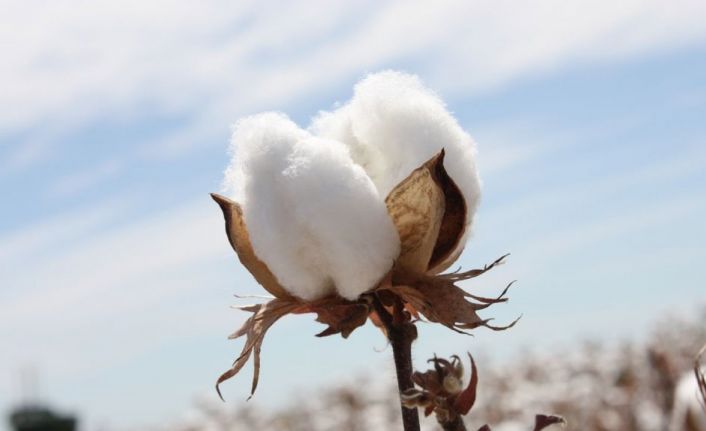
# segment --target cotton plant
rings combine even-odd
[[[259,376],[260,350],[265,333],[272,324],[287,314],[314,313],[327,328],[318,336],[340,334],[345,338],[369,319],[388,337],[394,353],[400,391],[412,388],[411,342],[416,338],[416,319],[439,323],[461,333],[482,326],[498,330],[476,312],[504,300],[507,288],[497,298],[478,297],[459,288],[456,283],[478,276],[503,261],[504,256],[481,269],[445,273],[461,254],[471,231],[480,196],[475,143],[448,111],[442,101],[413,75],[390,71],[369,75],[356,85],[352,99],[336,110],[320,113],[305,130],[281,113],[269,112],[241,119],[235,126],[232,139],[232,160],[225,173],[224,195],[211,194],[224,213],[227,237],[243,265],[274,298],[265,303],[239,307],[253,315],[230,338],[247,337],[241,354],[218,380],[217,385],[237,374],[252,356],[255,363],[251,394],[255,392]],[[411,423],[418,422],[416,410],[403,408],[404,429],[415,429]]]

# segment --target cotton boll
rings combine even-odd
[[[321,113],[310,128],[321,136],[342,141],[351,148],[351,155],[366,171],[382,196],[386,195],[411,172],[444,148],[446,152],[445,167],[464,195],[468,208],[467,224],[471,224],[480,197],[480,183],[475,164],[475,144],[469,135],[462,129],[437,96],[423,86],[416,76],[390,71],[370,75],[356,85],[353,97],[350,102],[332,113]]]
[[[226,187],[241,204],[254,251],[290,293],[309,301],[327,295],[335,289],[345,298],[354,299],[377,283],[391,267],[399,251],[399,238],[386,210],[384,202],[363,169],[353,162],[346,147],[343,143],[315,138],[282,115],[269,113],[248,118],[237,123],[233,139],[234,159],[226,174]]]
[[[259,176],[266,177],[286,169],[288,155],[297,141],[308,136],[307,132],[301,129],[284,114],[272,111],[240,119],[235,125],[231,143],[231,150],[232,160],[225,173],[224,187],[226,193],[243,206],[247,206],[247,197],[254,195],[246,193],[246,189],[252,180]]]
[[[348,299],[355,299],[362,293],[376,285],[391,267],[399,252],[399,237],[385,206],[374,185],[363,169],[352,161],[347,149],[342,143],[313,137],[298,142],[290,158],[290,166],[283,172],[286,194],[295,199],[303,199],[296,205],[292,205],[292,217],[297,220],[298,228],[311,236],[312,254],[318,254],[317,259],[328,269],[327,273],[340,295]]]
[[[350,111],[350,107],[347,105],[334,112],[330,112],[322,111],[314,120],[310,128],[315,135],[323,137],[337,140],[344,143],[348,148],[351,156],[355,163],[362,167],[371,178],[379,189],[378,182],[381,173],[386,171],[388,164],[385,154],[379,149],[373,146],[361,143],[353,133]],[[388,195],[382,194],[383,198]]]
[[[298,238],[296,226],[291,225],[289,218],[290,204],[281,197],[281,174],[288,166],[288,158],[297,142],[308,134],[282,114],[265,113],[242,119],[236,124],[232,141],[233,160],[226,172],[225,190],[241,205],[253,248],[257,256],[264,261],[283,286],[291,293],[306,299],[328,293],[332,287],[319,266],[307,260],[307,256],[291,251]]]

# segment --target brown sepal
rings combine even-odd
[[[469,383],[466,389],[457,396],[454,402],[455,411],[461,415],[466,415],[475,403],[478,383],[478,374],[475,362],[471,354],[468,353],[471,363],[471,375]]]
[[[343,338],[347,338],[355,329],[363,325],[366,321],[370,313],[370,305],[364,298],[357,301],[348,301],[339,297],[332,296],[323,299],[304,304],[294,312],[299,313],[317,313],[316,321],[329,326],[316,336],[320,337],[328,336],[340,333]]]

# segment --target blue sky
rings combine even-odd
[[[547,2],[497,2],[302,2],[298,4],[212,1],[196,7],[190,2],[8,2],[0,19],[0,194],[0,346],[0,409],[20,401],[18,371],[28,366],[39,370],[41,398],[83,415],[88,429],[119,429],[176,420],[187,412],[195,396],[214,398],[213,381],[239,351],[241,344],[224,339],[243,320],[232,294],[259,294],[263,292],[238,264],[226,242],[220,212],[207,194],[220,188],[231,124],[239,117],[265,110],[280,110],[305,126],[313,114],[350,98],[353,84],[367,73],[391,67],[417,74],[441,95],[478,144],[484,191],[474,236],[459,263],[473,268],[511,251],[509,263],[467,285],[478,292],[495,292],[510,280],[519,279],[510,303],[487,313],[502,322],[524,314],[519,326],[501,335],[480,331],[471,339],[424,324],[415,357],[420,363],[433,353],[471,352],[507,360],[528,347],[553,349],[587,338],[613,340],[645,336],[652,321],[667,313],[687,314],[706,299],[701,263],[706,259],[706,36],[706,6],[701,1]],[[263,350],[263,375],[254,403],[264,407],[282,405],[297,394],[381,368],[390,379],[389,350],[376,330],[365,327],[346,341],[312,337],[322,328],[309,316],[285,318],[269,334]],[[224,385],[224,395],[233,405],[246,399],[250,370]]]

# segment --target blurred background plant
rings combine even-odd
[[[607,345],[597,341],[580,343],[569,350],[545,351],[530,351],[500,364],[483,355],[476,361],[481,364],[477,401],[466,422],[468,430],[474,430],[487,423],[492,425],[493,431],[530,431],[536,413],[543,412],[562,415],[569,424],[567,429],[587,431],[706,431],[706,413],[700,404],[698,391],[692,369],[695,354],[706,339],[706,307],[699,315],[691,318],[665,317],[655,327],[648,338],[615,345]],[[262,400],[255,400],[235,407],[204,399],[195,403],[189,418],[150,428],[154,431],[225,431],[248,430],[316,431],[333,430],[351,431],[400,429],[397,390],[386,378],[378,381],[374,375],[356,377],[349,384],[302,392],[284,409],[272,412]],[[441,429],[431,417],[422,421],[422,428],[429,430]]]

